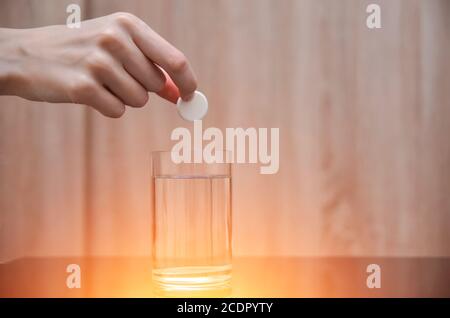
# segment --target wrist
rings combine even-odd
[[[20,62],[19,58],[20,54],[19,46],[17,44],[17,38],[21,30],[4,29],[0,29],[0,95],[17,95],[20,90],[20,84],[23,80],[20,70]]]
[[[15,62],[6,61],[0,56],[0,95],[16,95],[18,90],[18,85],[21,81],[21,79],[17,66]]]

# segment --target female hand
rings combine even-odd
[[[197,87],[195,76],[185,56],[138,18],[128,13],[116,13],[111,15],[82,22],[81,28],[69,28],[64,25],[30,29],[0,29],[0,95],[15,95],[31,100],[64,103],[88,104],[108,117],[120,117],[125,111],[125,105],[136,107],[143,107],[148,102],[148,92],[154,92],[175,104],[179,96],[188,101]]]

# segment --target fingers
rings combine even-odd
[[[106,89],[104,88],[100,88],[97,92],[90,97],[90,103],[88,100],[85,104],[90,105],[96,109],[105,116],[113,118],[118,118],[122,116],[125,111],[125,107],[122,101],[121,101],[115,96]]]
[[[100,79],[109,90],[116,96],[125,104],[134,107],[143,107],[147,103],[148,99],[148,95],[147,90],[131,77],[123,68],[115,67],[108,70],[99,76]]]
[[[69,98],[72,102],[91,106],[107,117],[117,118],[122,116],[125,111],[125,107],[122,101],[115,96],[97,82],[93,80],[90,77],[82,75],[75,79],[70,87],[68,92]]]
[[[144,87],[147,91],[156,93],[162,90],[165,86],[166,78],[161,69],[158,67],[145,56],[131,39],[124,40],[122,49],[110,52],[117,57],[127,72]]]
[[[81,69],[84,79],[74,84],[69,93],[73,102],[90,105],[108,117],[120,117],[125,109],[124,105],[136,107],[144,106],[148,100],[148,92],[154,92],[175,104],[180,97],[188,101],[197,87],[197,82],[194,74],[185,56],[178,50],[161,37],[143,22],[131,14],[120,13],[109,16],[106,24],[100,32],[95,33],[94,45],[86,56],[80,59]]]
[[[136,28],[136,24],[142,23],[138,18],[134,17],[130,18],[128,14],[121,13],[114,15],[118,21],[120,28],[113,29],[108,32],[103,32],[100,42],[101,47],[119,61],[127,72],[148,91],[157,93],[160,96],[175,104],[180,96],[180,92],[178,88],[167,73],[161,68],[153,63],[141,50],[136,44],[133,39],[130,30]],[[133,27],[129,26],[130,23],[134,25]],[[128,21],[129,19],[133,19],[133,21]]]
[[[157,93],[159,96],[175,104],[177,103],[179,96],[180,98],[180,93],[177,86],[175,84],[165,71],[161,71],[163,72],[166,79],[163,89],[159,90]]]
[[[178,88],[181,96],[184,100],[189,100],[197,87],[197,81],[193,71],[189,63],[184,54],[174,47],[142,21],[136,18],[136,22],[127,24],[133,40],[146,57],[164,69],[170,76]]]
[[[160,69],[153,63],[147,59],[137,47],[135,48],[137,49],[132,51],[132,57],[125,60],[124,62],[124,66],[127,72],[133,76],[143,86],[150,92],[158,92],[164,88],[166,79],[164,75]]]
[[[119,63],[111,56],[100,51],[97,51],[89,56],[86,60],[86,67],[93,76],[96,79],[105,86],[125,104],[134,107],[141,107],[145,105],[148,100],[147,90],[128,73],[125,70],[121,64]]]

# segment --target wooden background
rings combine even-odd
[[[137,15],[184,52],[190,59],[199,79],[199,87],[208,97],[211,106],[203,127],[280,127],[280,172],[275,175],[260,175],[257,166],[237,166],[234,170],[233,217],[234,255],[323,255],[450,256],[450,0],[363,1],[269,0],[164,0],[142,1],[80,1],[84,19],[126,10]],[[171,149],[170,132],[177,126],[191,127],[179,118],[171,105],[153,96],[145,109],[129,109],[120,121],[103,118],[88,107],[35,103],[12,97],[0,97],[0,261],[23,256],[51,255],[147,255],[151,252],[150,235],[150,150]],[[40,0],[1,0],[0,5],[0,26],[21,28],[65,23],[67,4],[78,1]],[[366,29],[366,5],[377,2],[382,7],[382,30]]]

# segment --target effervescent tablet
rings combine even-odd
[[[201,120],[206,114],[208,110],[208,102],[204,94],[198,91],[195,91],[192,98],[188,101],[184,101],[180,97],[177,102],[177,109],[180,116],[184,119],[188,121]]]

